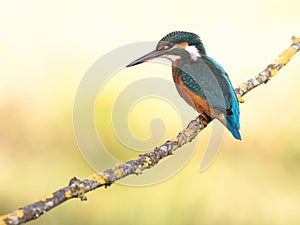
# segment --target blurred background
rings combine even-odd
[[[18,1],[0,1],[0,181],[0,214],[5,214],[34,201],[40,197],[66,185],[71,177],[83,178],[94,172],[83,158],[77,146],[73,132],[72,113],[74,100],[79,83],[90,66],[104,54],[120,46],[139,41],[157,41],[166,34],[175,30],[191,31],[200,35],[209,54],[222,65],[230,76],[234,86],[257,74],[276,58],[279,53],[289,46],[291,35],[300,36],[300,2],[296,0],[277,1],[265,0],[240,1],[236,0],[220,1],[123,1]],[[238,142],[227,132],[218,158],[207,171],[199,173],[199,164],[209,138],[209,128],[200,134],[198,147],[191,159],[176,175],[163,182],[145,187],[133,187],[115,184],[109,188],[96,190],[87,195],[88,201],[72,200],[51,211],[31,224],[149,224],[300,224],[300,143],[297,139],[300,131],[298,116],[300,112],[299,89],[300,56],[296,55],[288,65],[280,71],[275,78],[245,96],[246,103],[241,105],[241,131],[243,140]],[[175,136],[181,127],[168,125],[167,139]],[[111,147],[119,146],[112,142]]]

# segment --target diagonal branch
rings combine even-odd
[[[162,145],[151,152],[139,155],[139,157],[133,160],[128,161],[122,164],[106,170],[103,172],[95,173],[84,179],[80,180],[74,177],[70,180],[69,185],[58,190],[47,196],[40,198],[38,201],[23,207],[11,213],[1,216],[0,217],[0,225],[11,224],[19,224],[27,222],[37,218],[46,212],[68,200],[74,198],[79,198],[82,200],[86,200],[85,193],[96,189],[103,186],[106,187],[118,180],[132,174],[141,174],[143,170],[149,169],[156,165],[162,159],[172,154],[176,150],[185,144],[192,141],[196,137],[198,133],[206,127],[210,121],[200,116],[197,117],[197,118],[191,121],[185,129],[178,134],[176,138],[167,141]],[[244,102],[241,97],[256,87],[270,80],[280,69],[286,65],[289,61],[300,49],[300,38],[292,37],[292,43],[286,50],[282,52],[276,60],[256,76],[244,82],[235,89],[236,94],[240,102]]]

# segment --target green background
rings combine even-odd
[[[84,178],[93,172],[81,155],[76,145],[72,123],[72,109],[77,87],[88,68],[102,55],[119,46],[139,41],[154,41],[174,30],[192,31],[200,35],[210,55],[223,65],[235,85],[257,74],[276,58],[279,53],[290,45],[291,35],[300,36],[300,15],[298,11],[300,4],[299,0],[275,1],[233,1],[106,1],[11,1],[0,1],[0,181],[0,214],[8,213],[66,185],[71,177]],[[193,157],[181,171],[166,181],[148,187],[132,187],[115,184],[107,189],[99,189],[87,195],[88,201],[72,200],[54,209],[31,224],[185,224],[299,224],[300,218],[300,144],[299,140],[300,126],[298,118],[300,112],[299,93],[299,54],[286,67],[282,69],[272,81],[245,96],[246,103],[241,106],[241,124],[242,142],[235,141],[227,131],[220,154],[212,166],[203,173],[199,173],[199,164],[209,138],[209,131],[204,131],[200,135],[199,145]],[[171,139],[179,131],[177,127],[169,126],[166,136]],[[119,146],[112,142],[111,147]]]

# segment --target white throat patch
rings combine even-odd
[[[187,45],[189,46],[185,47],[185,50],[190,54],[192,59],[195,61],[196,61],[198,57],[202,57],[201,56],[197,48],[195,48],[197,47],[192,45],[192,46]]]

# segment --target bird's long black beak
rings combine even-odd
[[[126,66],[126,67],[130,67],[150,60],[161,56],[165,54],[167,52],[164,50],[155,50],[135,60]]]

